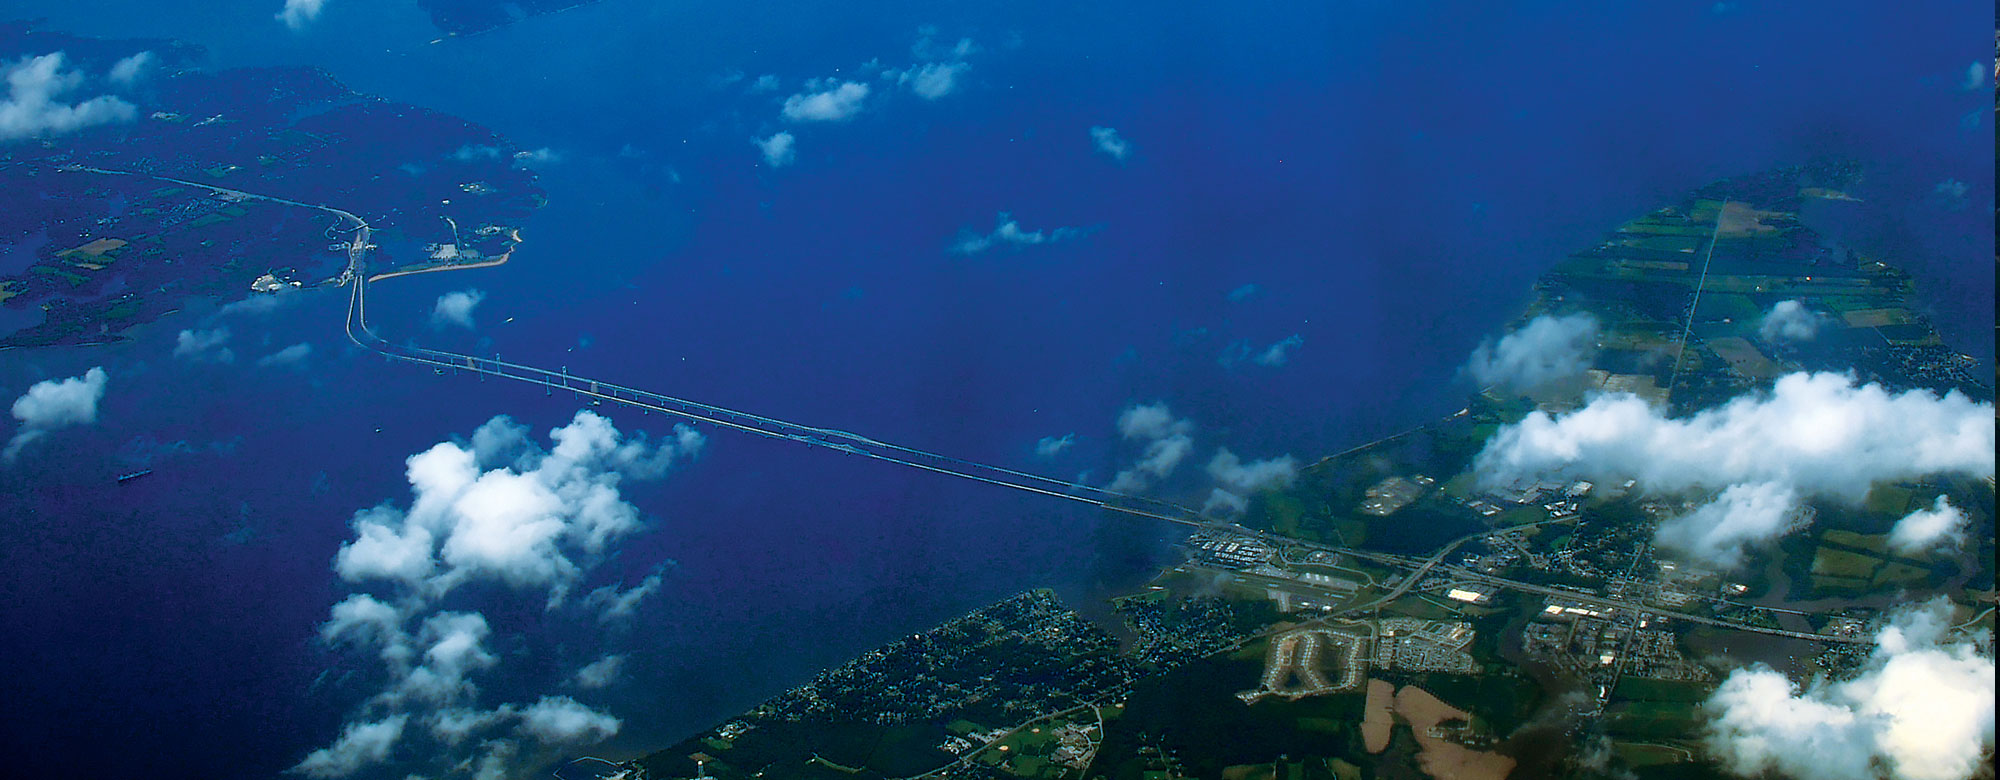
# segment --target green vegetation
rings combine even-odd
[[[1697,735],[1704,721],[1699,703],[1674,701],[1631,701],[1613,705],[1606,710],[1605,731],[1615,736],[1648,739],[1665,739],[1690,738]]]
[[[1626,700],[1646,700],[1672,702],[1700,702],[1706,700],[1714,688],[1713,684],[1689,681],[1663,680],[1625,676],[1620,678],[1612,693],[1615,698]]]
[[[1821,537],[1823,544],[1867,552],[1878,556],[1887,555],[1887,534],[1863,534],[1846,530],[1835,529],[1826,531]],[[1876,494],[1871,493],[1871,498]]]
[[[1907,513],[1910,506],[1914,491],[1906,487],[1886,484],[1876,486],[1868,492],[1864,506],[1866,511],[1872,514],[1893,517],[1899,517]]]
[[[1633,768],[1680,763],[1688,760],[1691,753],[1690,749],[1664,745],[1633,742],[1618,742],[1612,747],[1618,759]]]
[[[1876,568],[1882,563],[1881,559],[1824,545],[1817,550],[1811,571],[1815,575],[1820,575],[1833,578],[1845,578],[1866,579],[1872,576]]]
[[[1358,729],[1364,697],[1358,693],[1343,693],[1289,701],[1268,698],[1247,706],[1233,694],[1256,686],[1262,662],[1209,658],[1136,683],[1122,717],[1108,723],[1103,745],[1089,775],[1135,780],[1156,769],[1142,755],[1141,745],[1161,745],[1178,758],[1182,777],[1222,777],[1232,768],[1275,764],[1283,755],[1289,762],[1321,767],[1330,774],[1294,773],[1285,776],[1338,777],[1331,765],[1318,759],[1363,755]]]

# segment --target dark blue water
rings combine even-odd
[[[1919,13],[1862,3],[1661,7],[1371,3],[1305,11],[1282,4],[1172,12],[1150,5],[1030,4],[953,14],[914,4],[767,9],[615,0],[441,45],[410,6],[388,0],[335,0],[305,35],[276,27],[272,1],[203,4],[200,11],[110,0],[59,5],[0,2],[1,16],[38,15],[75,34],[180,37],[210,46],[219,64],[314,63],[356,89],[457,113],[559,157],[541,170],[550,197],[513,264],[498,270],[397,280],[376,288],[380,330],[958,455],[1101,480],[1130,460],[1111,424],[1125,405],[1161,400],[1196,423],[1202,459],[1220,445],[1251,457],[1333,451],[1459,408],[1454,372],[1475,343],[1516,314],[1535,275],[1621,220],[1713,178],[1834,153],[1869,163],[1869,214],[1853,237],[1888,236],[1954,342],[1990,357],[1991,92],[1959,89],[1968,65],[1990,55],[1985,6],[1962,2]],[[267,777],[330,740],[370,688],[371,662],[319,647],[315,627],[343,592],[328,567],[355,509],[408,500],[401,459],[504,412],[545,433],[577,405],[530,388],[434,376],[344,347],[334,295],[236,325],[237,366],[193,366],[170,358],[173,333],[195,321],[165,322],[122,347],[0,354],[0,391],[105,364],[113,377],[99,426],[55,433],[37,458],[0,472],[0,611],[9,751],[20,766],[200,777]],[[554,692],[563,674],[609,650],[631,654],[622,688],[579,696],[628,722],[604,753],[624,757],[710,724],[865,648],[1028,586],[1054,585],[1079,602],[1143,575],[1168,532],[1053,502],[792,445],[711,432],[708,453],[684,471],[625,492],[651,519],[591,580],[631,582],[660,569],[666,586],[628,628],[604,630],[542,614],[540,597],[480,596],[509,660],[482,683],[496,703]],[[723,75],[778,73],[787,88],[877,59],[900,68],[924,24],[980,44],[959,92],[935,103],[893,93],[847,124],[799,127],[796,165],[763,169],[748,139],[778,130],[776,97],[714,87]],[[1003,210],[1029,228],[1082,227],[1082,239],[964,258],[944,251],[962,230],[988,231]],[[435,333],[423,323],[437,294],[483,288],[478,333]],[[1237,340],[1261,347],[1296,334],[1304,340],[1282,369],[1220,362]],[[304,340],[315,348],[305,371],[256,370],[247,359]],[[1122,167],[1092,151],[1087,129],[1115,126],[1136,150]],[[1078,444],[1052,463],[1034,460],[1035,440],[1072,432]],[[620,427],[665,431],[660,419],[610,411]],[[118,489],[110,479],[144,461],[157,473]],[[1970,186],[1962,202],[1933,192],[1947,178]],[[1190,478],[1163,488],[1178,499],[1206,490]]]

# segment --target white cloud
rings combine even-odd
[[[977,52],[979,48],[971,38],[961,38],[947,47],[939,43],[936,38],[938,31],[935,27],[927,25],[918,29],[919,38],[911,47],[912,55],[921,60],[952,60],[963,59]]]
[[[1502,337],[1496,344],[1488,340],[1477,347],[1465,368],[1482,386],[1503,386],[1519,390],[1529,390],[1563,379],[1579,375],[1587,368],[1598,331],[1598,321],[1586,312],[1558,317],[1541,314],[1521,328]]]
[[[1785,300],[1777,303],[1761,318],[1758,335],[1765,341],[1804,341],[1813,339],[1829,319],[1824,315],[1807,308],[1801,300]]]
[[[767,138],[753,138],[752,142],[760,151],[766,163],[774,168],[786,166],[793,162],[795,156],[794,137],[790,132],[780,131]]]
[[[1987,69],[1993,66],[1988,62],[1976,61],[1967,66],[1961,88],[1968,91],[1978,89],[1986,84]]]
[[[327,0],[286,0],[283,10],[274,16],[292,30],[301,30],[318,16]]]
[[[1256,461],[1246,462],[1226,448],[1220,448],[1205,469],[1221,485],[1212,490],[1202,509],[1205,515],[1228,516],[1242,513],[1248,506],[1247,495],[1268,489],[1289,487],[1296,479],[1298,467],[1296,459],[1288,455]]]
[[[1740,532],[1781,533],[1788,528],[1773,511],[1781,491],[1859,503],[1873,484],[1945,473],[1982,477],[1994,475],[1994,408],[1953,391],[1942,396],[1923,390],[1892,393],[1876,384],[1858,385],[1849,376],[1827,373],[1797,373],[1781,377],[1770,391],[1748,394],[1685,418],[1670,418],[1633,394],[1598,395],[1581,409],[1556,416],[1539,410],[1497,432],[1474,461],[1482,484],[1496,486],[1535,476],[1571,475],[1594,480],[1636,479],[1648,490],[1671,493],[1741,488],[1732,501],[1706,507],[1676,533],[1682,541],[1756,541]],[[1695,543],[1689,548],[1719,550],[1730,546]],[[1729,509],[1760,512],[1730,519]],[[1711,528],[1717,536],[1695,532]]]
[[[899,85],[908,86],[913,93],[926,100],[938,100],[956,91],[958,80],[971,66],[963,62],[933,62],[901,71],[890,71],[883,75],[894,78]]]
[[[1246,360],[1259,366],[1274,368],[1281,367],[1287,364],[1292,350],[1303,344],[1303,337],[1296,333],[1260,349],[1245,340],[1237,340],[1226,347],[1218,361],[1224,366],[1229,367]]]
[[[256,364],[263,367],[278,366],[295,366],[300,364],[312,354],[312,347],[310,343],[300,342],[283,348],[259,359]]]
[[[1058,437],[1044,437],[1037,441],[1035,449],[1037,456],[1045,458],[1053,458],[1073,445],[1075,438],[1074,432]]]
[[[117,96],[101,95],[69,104],[57,99],[83,82],[83,74],[63,71],[64,53],[56,52],[39,56],[27,57],[0,67],[0,76],[5,78],[8,88],[6,99],[0,101],[0,142],[60,134],[100,125],[131,121],[138,116],[137,107]]]
[[[438,704],[450,704],[476,696],[477,688],[468,678],[471,672],[492,667],[498,663],[498,657],[484,647],[484,643],[491,630],[484,616],[474,612],[441,612],[424,619],[416,646],[423,648],[417,665],[403,673],[401,679],[378,698],[384,702],[401,703],[414,700]]]
[[[621,677],[625,656],[611,653],[579,669],[574,676],[574,682],[578,687],[586,689],[599,689],[607,687],[616,682]]]
[[[1133,405],[1122,412],[1116,425],[1124,438],[1145,443],[1140,459],[1130,468],[1116,472],[1108,490],[1129,493],[1144,490],[1155,480],[1170,475],[1193,451],[1192,422],[1175,418],[1164,403]]]
[[[349,776],[366,767],[384,761],[402,734],[408,716],[396,715],[379,721],[349,724],[333,745],[312,752],[291,771],[315,778],[339,778]]]
[[[953,254],[968,255],[977,254],[997,246],[1023,247],[1065,240],[1081,235],[1082,231],[1076,228],[1062,227],[1047,231],[1042,230],[1026,231],[1006,212],[1001,212],[996,219],[996,227],[992,232],[983,235],[964,230],[950,249]]]
[[[1285,365],[1288,361],[1290,351],[1303,344],[1303,337],[1297,334],[1293,335],[1272,344],[1253,358],[1253,362],[1259,365],[1269,367],[1279,367]]]
[[[517,588],[549,587],[551,602],[559,602],[582,569],[577,556],[598,556],[610,542],[639,528],[638,511],[621,499],[618,487],[621,477],[656,478],[675,462],[696,455],[705,443],[699,433],[677,424],[674,439],[655,444],[638,435],[625,440],[606,418],[580,410],[569,424],[551,431],[552,449],[540,450],[513,421],[498,416],[477,430],[470,445],[446,441],[408,459],[407,475],[415,496],[407,512],[385,505],[358,512],[354,518],[355,538],[342,546],[335,560],[335,570],[348,582],[391,581],[435,597],[467,581],[498,581]]]
[[[222,363],[234,362],[233,351],[224,346],[232,335],[227,327],[218,327],[210,330],[198,330],[184,329],[179,331],[173,355],[177,358],[199,361],[211,360]]]
[[[1248,506],[1248,500],[1242,496],[1222,488],[1218,487],[1212,489],[1202,508],[1202,514],[1211,516],[1224,517],[1237,515],[1247,510]]]
[[[482,159],[499,159],[503,151],[497,147],[489,145],[479,145],[467,144],[460,147],[451,153],[450,157],[458,161],[467,162]]]
[[[261,315],[284,307],[305,297],[299,289],[286,286],[272,292],[255,292],[243,299],[226,304],[217,311],[215,318],[219,319],[235,315]]]
[[[1207,466],[1208,473],[1222,485],[1240,493],[1250,493],[1272,488],[1290,487],[1296,479],[1298,467],[1297,461],[1294,457],[1287,455],[1275,458],[1246,462],[1226,448],[1221,448]]]
[[[1941,546],[1957,547],[1965,541],[1969,519],[1962,510],[1952,505],[1945,496],[1939,496],[1931,508],[1914,511],[1899,520],[1892,528],[1888,541],[1892,549],[1903,554],[1922,553]]]
[[[1122,137],[1116,129],[1103,126],[1093,126],[1089,132],[1096,149],[1117,161],[1122,162],[1128,158],[1132,150],[1129,141]]]
[[[479,710],[467,708],[448,708],[432,713],[427,719],[428,729],[432,736],[448,746],[456,746],[476,734],[496,727],[518,717],[517,707],[510,704],[504,704],[492,710]]]
[[[749,87],[749,91],[753,93],[772,92],[779,90],[781,86],[779,78],[774,74],[764,74],[755,79]]]
[[[1258,295],[1261,291],[1260,285],[1252,283],[1247,283],[1230,291],[1226,297],[1231,303],[1238,303],[1246,301]]]
[[[516,151],[513,156],[515,166],[521,168],[536,168],[560,162],[564,156],[549,147],[540,147],[535,149]]]
[[[137,81],[146,71],[156,58],[152,51],[142,51],[117,61],[109,71],[108,76],[111,81],[122,84],[127,84]]]
[[[433,556],[434,534],[426,527],[407,524],[396,510],[383,506],[357,514],[353,524],[357,537],[340,548],[335,558],[335,570],[344,581],[355,582],[374,580],[395,580],[416,587],[433,574],[437,566]]]
[[[1727,569],[1740,565],[1746,547],[1781,536],[1805,521],[1806,515],[1794,489],[1782,483],[1763,482],[1733,485],[1723,490],[1718,497],[1685,515],[1663,522],[1657,530],[1656,541],[1660,546]]]
[[[329,620],[320,626],[321,639],[330,644],[348,644],[377,651],[385,662],[398,671],[406,671],[415,651],[403,626],[406,616],[402,610],[365,594],[351,594],[331,608]]]
[[[637,585],[621,591],[616,585],[607,585],[594,590],[585,597],[585,604],[597,608],[600,622],[610,622],[631,617],[645,599],[660,590],[664,579],[659,573],[653,573],[646,577]]]
[[[1965,639],[1947,636],[1950,604],[1941,599],[1899,613],[1876,637],[1876,645],[1860,674],[1839,683],[1818,678],[1801,690],[1780,673],[1760,665],[1732,672],[1705,706],[1712,717],[1704,744],[1730,770],[1744,777],[1770,773],[1811,780],[1870,780],[1884,776],[1898,780],[1965,780],[1978,774],[1994,745],[1995,668],[1991,655]]]
[[[1830,373],[1795,373],[1780,378],[1770,392],[1751,393],[1686,418],[1671,418],[1631,394],[1602,394],[1574,412],[1558,415],[1537,411],[1497,432],[1475,462],[1488,484],[1504,483],[1522,475],[1559,472],[1637,479],[1658,490],[1713,489],[1748,482],[1779,482],[1797,485],[1802,493],[1860,500],[1873,483],[1950,472],[1982,477],[1994,474],[1994,407],[1953,391],[1941,397],[1924,389],[1893,393],[1876,384],[1857,385],[1851,377]]]
[[[1158,439],[1190,432],[1193,428],[1191,422],[1174,418],[1169,408],[1163,403],[1134,405],[1123,411],[1117,421],[1117,428],[1121,435],[1129,439]]]
[[[1952,178],[1948,178],[1939,182],[1934,188],[1934,192],[1945,197],[1950,200],[1955,202],[1964,198],[1970,189],[1970,185],[1963,181]]]
[[[473,776],[509,777],[518,765],[553,757],[549,750],[601,740],[618,732],[619,720],[564,696],[480,709],[481,684],[504,659],[488,642],[497,632],[482,612],[444,608],[455,589],[472,582],[544,591],[549,619],[583,617],[567,626],[569,641],[586,641],[594,624],[628,614],[663,585],[657,572],[630,589],[598,588],[578,608],[563,610],[564,595],[610,552],[610,545],[639,528],[639,515],[618,490],[624,480],[656,477],[703,449],[703,436],[684,425],[658,443],[641,434],[623,436],[608,420],[586,409],[548,433],[548,447],[536,443],[526,427],[502,415],[482,424],[467,441],[445,441],[405,461],[413,496],[406,509],[387,503],[354,514],[354,537],[337,550],[332,569],[348,584],[394,590],[392,599],[354,592],[333,606],[320,631],[323,642],[377,654],[385,676],[378,693],[358,710],[346,733],[363,733],[387,713],[425,723],[433,750],[416,752],[437,771],[470,771]],[[343,739],[310,755],[296,771],[339,772],[343,756],[366,755]],[[616,680],[622,656],[610,655],[578,672],[573,682],[581,689],[604,687]],[[531,755],[512,739],[474,738],[510,723],[545,747]]]
[[[555,696],[543,698],[521,711],[521,729],[523,733],[549,744],[586,744],[601,741],[615,735],[623,724],[619,719],[586,706],[567,696]]]
[[[15,435],[0,452],[0,460],[12,461],[26,445],[54,430],[67,427],[95,423],[98,404],[102,398],[109,376],[102,367],[93,367],[80,377],[45,380],[33,385],[12,404],[11,412],[21,424]]]
[[[784,100],[781,114],[788,120],[799,122],[812,121],[846,121],[858,113],[870,91],[867,84],[851,81],[834,84],[822,81],[816,81],[808,84],[808,90],[818,90],[791,95]]]
[[[485,299],[486,295],[483,291],[476,289],[446,292],[437,299],[431,317],[431,323],[435,328],[453,325],[469,329],[475,328],[472,316],[476,306]]]

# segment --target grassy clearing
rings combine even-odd
[[[1873,577],[1876,571],[1884,563],[1881,559],[1867,555],[1822,545],[1816,551],[1811,572],[1815,575],[1837,578],[1847,578],[1865,580]]]

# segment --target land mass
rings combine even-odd
[[[1203,528],[1182,541],[1183,557],[1144,589],[1113,600],[1132,640],[1118,646],[1045,592],[1022,595],[875,651],[699,735],[626,764],[578,763],[561,775],[639,778],[1477,778],[1581,776],[1604,770],[1644,778],[1725,776],[1700,748],[1701,706],[1726,670],[1717,648],[1761,653],[1798,677],[1854,668],[1891,601],[1946,596],[1965,629],[1991,633],[1993,567],[1993,486],[1987,481],[1940,478],[1878,486],[1862,507],[1821,510],[1811,532],[1785,538],[1762,569],[1720,572],[1654,553],[1653,529],[1688,503],[1612,485],[1560,479],[1481,487],[1471,476],[1472,459],[1498,429],[1538,409],[1560,413],[1598,392],[1629,392],[1680,414],[1708,407],[1796,371],[1834,369],[1895,389],[1924,388],[1992,399],[1975,360],[1948,347],[1916,307],[1911,277],[1891,264],[1823,239],[1805,214],[1850,206],[1857,166],[1822,162],[1722,181],[1624,224],[1542,276],[1522,319],[1587,312],[1601,324],[1600,346],[1579,378],[1522,392],[1488,388],[1450,417],[1312,463],[1291,487],[1259,494],[1236,526]],[[1965,550],[1919,554],[1892,552],[1881,529],[1944,495],[1971,518]],[[1773,338],[1758,323],[1779,301],[1797,301],[1828,324],[1814,340]]]
[[[342,203],[369,215],[377,266],[390,272],[493,264],[519,243],[521,223],[545,200],[519,150],[493,132],[453,117],[352,92],[317,68],[201,69],[199,49],[169,42],[95,40],[40,31],[21,23],[0,24],[0,62],[61,52],[63,67],[92,75],[143,52],[148,65],[117,96],[135,106],[134,119],[0,146],[0,210],[13,216],[0,227],[0,348],[101,343],[119,340],[127,329],[184,308],[189,299],[218,300],[338,282],[347,265],[344,225],[324,215],[230,193],[243,191],[306,204]]]

